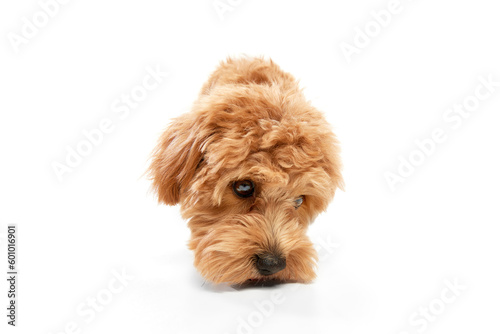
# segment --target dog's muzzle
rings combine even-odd
[[[261,275],[268,276],[276,273],[282,270],[286,267],[286,259],[280,256],[275,255],[270,253],[265,254],[257,255],[257,259],[255,264],[258,270]]]

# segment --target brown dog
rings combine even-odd
[[[315,276],[316,251],[306,234],[308,226],[318,214],[326,209],[337,188],[342,186],[341,166],[337,141],[323,115],[306,100],[296,80],[270,60],[255,58],[229,59],[221,64],[203,87],[192,111],[174,120],[162,135],[153,155],[149,173],[160,202],[170,205],[180,203],[183,218],[188,219],[192,234],[189,246],[195,253],[195,266],[205,278],[213,282],[244,283],[251,280],[298,282],[310,282]]]

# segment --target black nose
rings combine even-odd
[[[266,276],[274,274],[282,270],[286,267],[286,258],[282,257],[271,254],[262,254],[257,256],[256,266],[260,274]]]

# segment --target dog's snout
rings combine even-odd
[[[282,270],[286,267],[286,258],[272,254],[262,254],[257,256],[256,267],[261,275],[268,276],[276,273]]]

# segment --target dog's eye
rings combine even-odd
[[[233,183],[233,189],[236,195],[242,198],[247,198],[252,196],[254,192],[254,185],[252,181],[250,180],[240,180],[242,181],[237,181]]]
[[[298,198],[294,200],[294,207],[297,209],[301,206],[304,200],[304,196],[302,196],[298,197]]]

